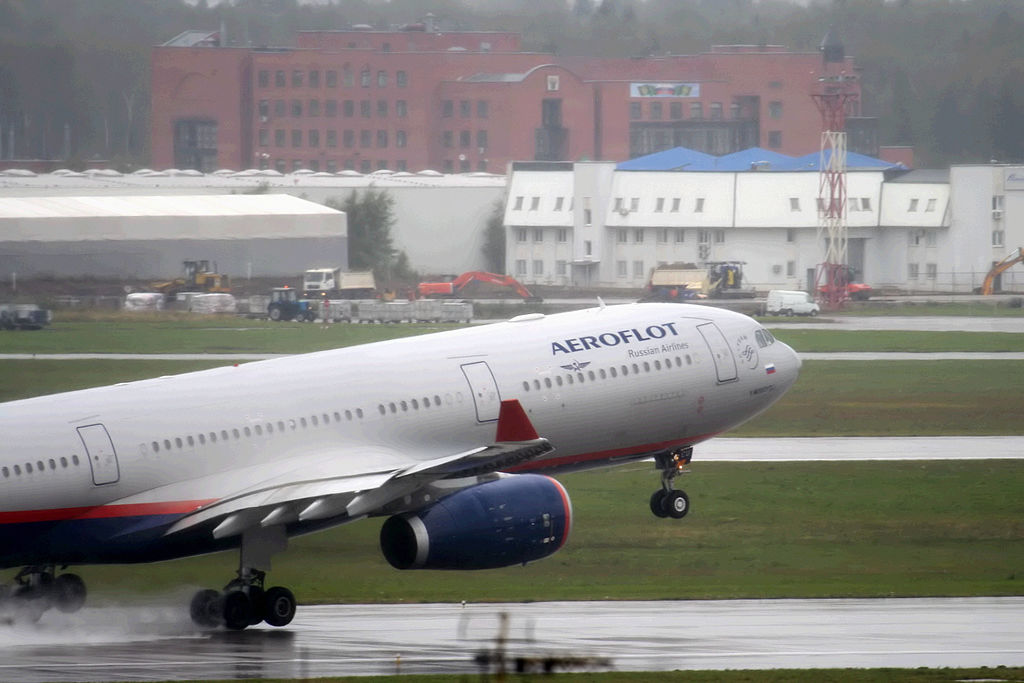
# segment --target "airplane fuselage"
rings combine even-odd
[[[598,308],[552,316],[526,315],[507,322],[35,398],[0,405],[0,567],[52,563],[139,562],[202,553],[238,544],[238,537],[213,538],[205,527],[169,538],[164,532],[180,518],[233,493],[226,481],[243,488],[288,476],[297,483],[317,480],[317,459],[358,458],[359,472],[384,472],[491,443],[502,399],[517,399],[540,435],[556,448],[550,455],[509,468],[513,472],[544,472],[607,465],[697,443],[740,424],[768,407],[796,381],[800,360],[749,317],[719,309],[677,304],[646,304]],[[348,520],[336,518],[288,522],[289,536]]]

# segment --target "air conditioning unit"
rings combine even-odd
[[[992,220],[1002,220],[1003,216],[1003,209],[992,209]]]
[[[618,211],[619,215],[624,217],[628,215],[631,211],[627,208],[623,207],[618,209]]]

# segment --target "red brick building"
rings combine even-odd
[[[303,168],[333,172],[350,169],[366,173],[376,169],[503,172],[512,160],[622,160],[681,145],[719,155],[758,145],[796,156],[819,148],[820,117],[810,96],[817,85],[823,62],[819,53],[792,53],[779,46],[717,46],[705,54],[634,59],[595,59],[523,52],[519,35],[501,32],[438,32],[428,23],[393,31],[361,30],[299,32],[295,48],[219,47],[217,33],[190,31],[154,49],[152,59],[152,164],[158,168],[272,168],[285,172]],[[877,154],[873,119],[862,118],[855,108],[848,119],[851,150]],[[852,57],[846,57],[842,67],[849,74],[856,73]]]

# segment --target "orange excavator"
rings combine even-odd
[[[539,297],[534,296],[525,286],[510,276],[480,271],[470,271],[455,277],[449,281],[441,282],[422,282],[417,285],[417,293],[419,297],[451,297],[458,296],[467,285],[473,282],[482,282],[511,288],[526,301],[535,302],[542,301]]]
[[[1018,263],[1024,262],[1024,248],[1018,248],[1018,251],[1012,253],[1001,261],[995,264],[986,276],[981,289],[981,293],[985,295],[990,295],[994,293],[994,286],[996,278],[1012,266]]]

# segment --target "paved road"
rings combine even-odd
[[[579,657],[579,668],[648,671],[707,669],[1024,666],[1024,597],[953,599],[667,601],[651,602],[573,602],[516,604],[338,605],[301,608],[294,622],[286,629],[255,628],[241,633],[199,634],[189,626],[182,610],[156,606],[90,609],[73,616],[50,613],[34,628],[0,627],[0,679],[8,682],[160,680],[378,675],[396,673],[473,673],[481,669],[472,661],[475,653],[495,650],[503,614],[507,616],[507,657]]]

